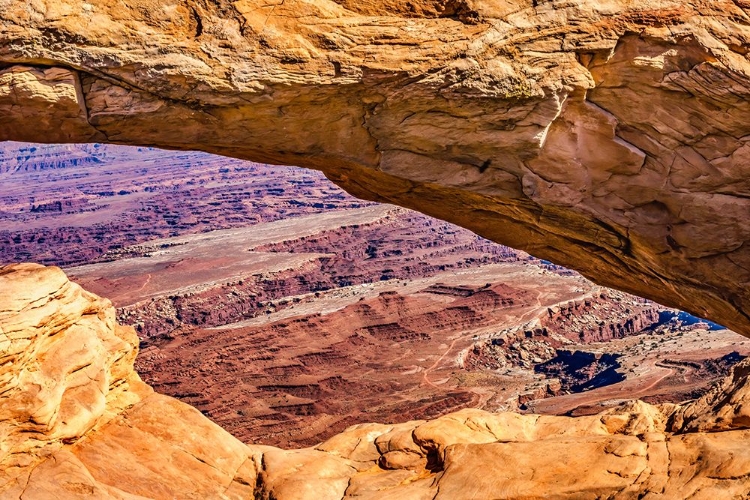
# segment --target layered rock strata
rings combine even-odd
[[[116,325],[112,304],[70,283],[60,269],[28,264],[0,267],[0,357],[2,368],[0,375],[0,499],[73,499],[98,498],[131,499],[344,499],[606,498],[746,498],[750,493],[750,453],[744,443],[750,436],[749,363],[738,365],[733,375],[700,400],[681,406],[632,402],[595,416],[573,418],[464,410],[430,421],[357,425],[313,448],[287,451],[261,445],[245,446],[190,407],[171,398],[155,394],[131,369],[137,341],[132,329]]]
[[[133,0],[126,4],[102,0],[1,0],[0,15],[0,139],[57,142],[103,141],[202,150],[259,161],[317,168],[355,195],[410,207],[469,228],[494,240],[576,269],[600,283],[655,299],[750,335],[750,217],[748,155],[750,97],[750,5],[745,0],[655,1],[470,0],[397,2],[333,0],[262,2],[251,0]]]

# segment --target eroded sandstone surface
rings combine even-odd
[[[463,225],[489,238],[576,269],[600,283],[656,299],[750,335],[750,275],[748,177],[750,4],[742,0],[658,1],[464,0],[368,1],[138,0],[122,3],[105,0],[1,0],[0,15],[0,139],[58,142],[104,141],[203,150],[260,161],[318,168],[355,195],[402,205]]]
[[[137,342],[133,329],[116,325],[112,304],[70,283],[60,269],[29,264],[0,267],[0,310],[1,357],[0,420],[3,430],[0,451],[0,499],[168,498],[353,499],[614,498],[745,498],[750,492],[750,452],[745,444],[750,435],[748,361],[737,366],[732,375],[701,399],[681,406],[631,402],[594,416],[573,418],[464,410],[430,421],[414,421],[393,425],[359,424],[312,448],[293,450],[244,445],[192,408],[169,397],[156,394],[131,370]]]

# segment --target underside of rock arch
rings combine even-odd
[[[132,0],[0,0],[0,140],[51,142],[104,142],[202,150],[234,157],[320,169],[354,195],[406,206],[459,224],[489,238],[573,268],[600,283],[632,292],[691,311],[750,336],[750,98],[750,3],[740,0],[631,2],[624,0],[584,2],[553,0],[374,0],[359,2],[344,0]]]

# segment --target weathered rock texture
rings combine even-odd
[[[738,365],[732,376],[700,400],[683,406],[654,406],[635,401],[599,415],[573,418],[463,410],[432,421],[416,421],[391,425],[361,423],[313,448],[289,451],[263,446],[245,446],[189,406],[151,391],[131,369],[137,341],[132,329],[116,325],[112,304],[70,283],[60,269],[23,264],[0,268],[0,456],[0,499],[236,499],[439,499],[724,498],[746,498],[750,493],[750,449],[745,445],[750,437],[750,363]]]
[[[171,398],[154,393],[132,369],[139,341],[132,328],[116,325],[114,308],[108,300],[100,298],[69,282],[60,269],[29,264],[0,267],[0,499],[157,498],[252,498],[254,475],[247,448],[194,409]]]
[[[604,0],[585,2],[554,0],[369,0],[285,0],[266,2],[247,0],[134,0],[126,3],[107,0],[0,0],[0,139],[58,142],[104,141],[203,150],[236,157],[322,169],[337,183],[358,196],[404,205],[458,223],[492,239],[576,269],[600,283],[640,294],[709,318],[750,336],[750,169],[750,61],[750,3],[744,0],[654,1]]]

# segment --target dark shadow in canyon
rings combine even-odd
[[[600,354],[580,351],[558,350],[556,356],[548,361],[538,364],[534,368],[535,372],[541,373],[550,378],[557,378],[561,380],[562,390],[575,393],[617,383],[625,380],[625,376],[617,371],[621,366],[618,359],[621,355],[608,353]]]

